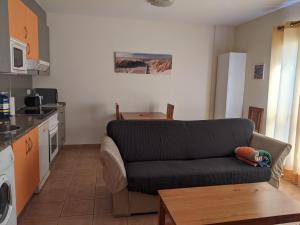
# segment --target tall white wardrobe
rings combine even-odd
[[[218,57],[217,83],[216,86],[215,109],[214,117],[215,119],[230,118],[241,118],[243,111],[243,106],[244,88],[245,82],[246,60],[246,53],[241,53],[231,52],[229,53],[223,54]]]

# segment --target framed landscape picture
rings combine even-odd
[[[137,53],[119,52],[115,52],[114,57],[115,55],[115,72],[118,73],[123,73],[146,74],[171,74],[172,68],[172,55],[166,54],[155,54]]]

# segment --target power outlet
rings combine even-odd
[[[26,91],[27,95],[31,95],[31,91],[32,93],[31,89],[27,89]]]

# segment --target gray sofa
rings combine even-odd
[[[104,139],[101,149],[101,158],[103,165],[103,175],[107,186],[113,195],[113,213],[117,216],[127,216],[132,214],[156,212],[158,208],[158,200],[157,191],[163,189],[244,183],[263,182],[267,181],[274,186],[278,188],[284,160],[290,151],[290,145],[253,132],[254,128],[252,121],[244,119],[227,119],[225,120],[188,121],[111,121],[107,126],[107,135]],[[258,168],[250,166],[236,159],[234,155],[234,149],[239,146],[250,146],[267,150],[272,154],[273,160],[272,168]]]

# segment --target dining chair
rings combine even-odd
[[[265,109],[261,108],[250,106],[249,108],[248,115],[248,119],[252,120],[254,122],[255,126],[255,131],[259,133],[262,131],[262,122],[264,111],[264,110]]]
[[[167,119],[171,120],[175,119],[173,117],[174,112],[174,108],[175,106],[171,104],[167,104]]]
[[[117,103],[115,103],[116,113],[116,120],[120,120],[124,119],[122,118],[122,114],[120,113],[119,104]]]

